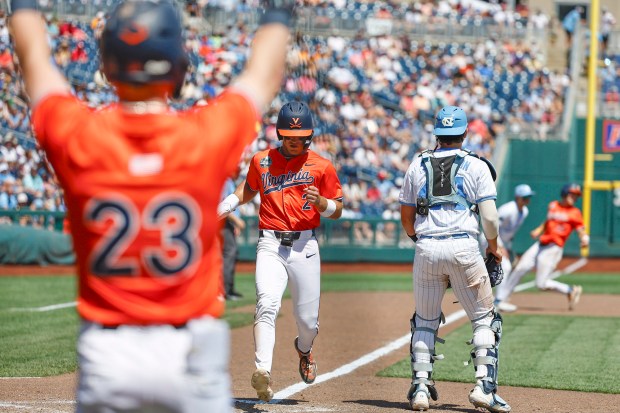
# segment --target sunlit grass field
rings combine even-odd
[[[620,366],[620,318],[576,317],[541,315],[506,315],[504,339],[501,346],[501,383],[522,386],[620,393],[620,380],[611,366]],[[79,322],[74,305],[77,279],[70,276],[29,276],[25,277],[0,277],[0,377],[48,376],[70,372],[77,369],[75,347]],[[412,290],[411,273],[369,273],[359,274],[329,273],[322,276],[322,292],[359,291],[398,291],[409,294]],[[446,355],[446,360],[436,363],[436,380],[471,381],[471,366],[464,368],[462,362],[469,357],[469,347],[463,343],[472,335],[468,324],[445,336],[447,344],[437,348]],[[255,295],[253,274],[241,274],[236,277],[236,289],[245,296],[240,300],[227,302],[225,317],[232,328],[252,324]],[[581,284],[587,294],[620,294],[620,275],[600,274],[563,275],[562,281],[571,284]],[[404,360],[380,373],[388,376],[410,377],[409,360]],[[584,336],[597,337],[591,340],[583,340]]]

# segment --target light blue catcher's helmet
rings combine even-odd
[[[434,131],[434,135],[438,137],[445,136],[456,136],[464,134],[467,129],[468,124],[467,117],[464,110],[455,106],[445,106],[437,113]]]

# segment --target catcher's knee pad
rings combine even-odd
[[[474,345],[470,353],[475,371],[478,366],[486,366],[486,375],[482,379],[484,393],[496,392],[498,383],[499,349],[502,333],[502,326],[503,320],[499,313],[492,310],[490,314],[492,317],[489,325],[485,324],[478,324],[474,329],[473,339],[467,343]],[[476,355],[480,353],[485,355]]]

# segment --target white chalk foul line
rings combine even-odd
[[[44,312],[73,307],[77,306],[77,302],[73,302],[63,303],[52,305],[40,307],[24,308],[10,308],[9,311],[14,312]]]
[[[376,360],[405,345],[410,343],[411,335],[410,333],[374,351],[361,357],[353,362],[342,366],[331,372],[318,376],[313,384],[310,385],[303,382],[296,383],[274,394],[274,398],[268,404],[277,404],[289,397],[309,387],[350,373],[359,368]],[[551,278],[556,278],[562,275],[571,273],[584,266],[588,262],[587,258],[582,258],[563,269],[551,274]],[[466,312],[463,309],[446,316],[446,321],[444,325],[448,325],[466,316]],[[525,290],[535,286],[535,280],[518,285],[515,289],[516,292]],[[250,404],[266,404],[264,402],[246,399],[236,399],[236,402]]]
[[[410,343],[411,337],[411,332],[401,337],[374,351],[365,355],[350,363],[344,365],[330,372],[318,376],[313,384],[307,384],[303,382],[299,382],[284,389],[274,394],[274,399],[268,404],[278,404],[292,395],[297,393],[307,388],[327,381],[350,373],[357,369],[378,359]],[[465,310],[460,310],[446,317],[446,321],[444,325],[448,325],[466,316]],[[251,400],[237,399],[236,401],[242,403],[257,404],[257,400]]]

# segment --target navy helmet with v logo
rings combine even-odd
[[[302,102],[289,102],[282,106],[278,115],[276,127],[278,137],[281,141],[284,137],[306,137],[305,145],[309,145],[313,136],[314,131],[312,115],[310,109],[306,103]]]

